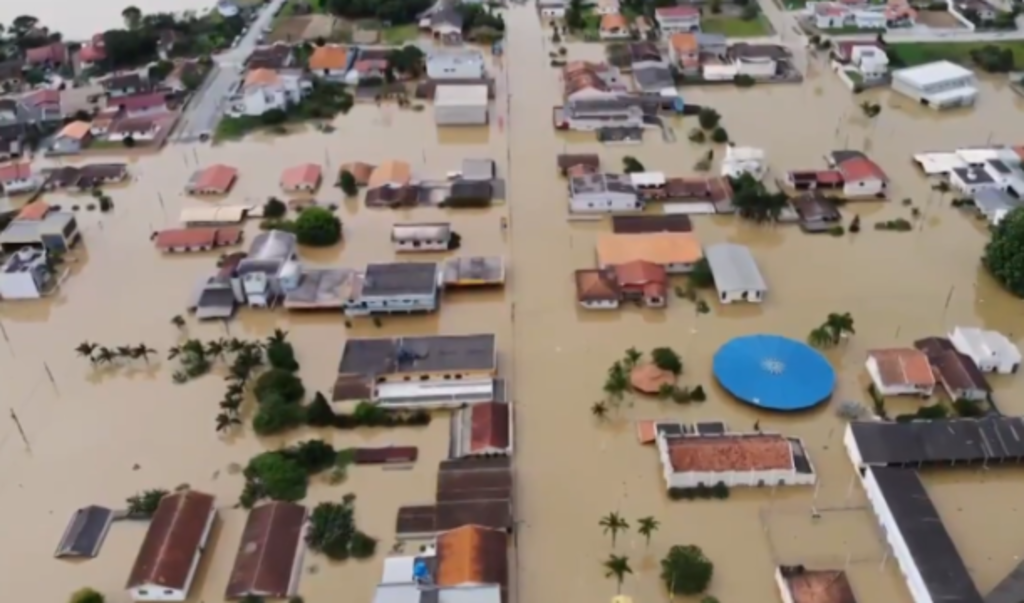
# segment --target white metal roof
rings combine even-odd
[[[966,167],[969,165],[955,152],[927,152],[913,155],[913,159],[927,175],[947,174],[957,168]]]
[[[949,61],[938,61],[931,63],[897,70],[893,72],[893,77],[918,88],[940,83],[973,75],[972,71]]]
[[[632,185],[638,187],[661,186],[665,184],[666,180],[664,173],[660,172],[634,172],[629,175]]]
[[[186,208],[181,211],[180,217],[180,221],[185,224],[196,223],[237,223],[242,221],[251,208],[245,205],[233,205],[231,206]]]
[[[750,250],[746,246],[730,243],[722,243],[706,246],[705,251],[705,257],[713,274],[716,288],[720,292],[747,291],[767,291],[767,286]]]
[[[447,241],[451,235],[451,228],[449,223],[406,223],[404,224],[395,224],[392,229],[392,241],[418,241],[422,242],[437,241]]]
[[[434,99],[435,106],[476,106],[487,105],[489,101],[488,96],[488,85],[439,85],[436,89]]]
[[[664,214],[673,215],[708,215],[716,213],[715,204],[708,202],[678,202],[674,203],[671,202],[662,204],[662,210]]]
[[[961,353],[974,357],[991,357],[1012,362],[1021,362],[1021,354],[1017,347],[1004,335],[997,331],[987,330],[971,327],[956,327],[950,335],[950,340]]]

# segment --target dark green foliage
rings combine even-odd
[[[287,211],[287,205],[279,199],[275,197],[270,197],[263,207],[263,216],[268,219],[279,219],[286,215]]]
[[[267,345],[266,350],[267,360],[274,369],[278,369],[293,372],[299,370],[299,365],[295,358],[295,353],[292,344],[286,341],[273,341]]]
[[[334,465],[337,453],[330,444],[321,440],[307,440],[285,450],[282,452],[294,460],[310,475],[326,470]]]
[[[984,415],[984,411],[980,404],[977,401],[965,399],[958,399],[953,402],[953,409],[957,416],[968,418],[980,417]]]
[[[162,498],[170,493],[166,490],[162,489],[151,489],[132,496],[126,499],[129,515],[140,517],[152,517],[156,510]]]
[[[971,60],[981,69],[989,73],[1008,73],[1014,71],[1015,67],[1014,54],[1013,49],[992,45],[987,45],[970,51]]]
[[[318,427],[325,427],[332,426],[335,421],[335,414],[329,403],[320,391],[316,393],[312,401],[306,409],[306,421],[308,425]]]
[[[989,272],[1001,286],[1017,297],[1024,297],[1024,210],[1018,208],[1011,211],[993,230],[990,241],[986,246],[983,258],[983,264]]]
[[[270,451],[258,455],[250,460],[243,473],[247,481],[242,503],[244,507],[248,497],[253,503],[262,498],[287,501],[298,501],[305,497],[308,482],[307,473],[299,463],[287,454],[279,451]]]
[[[711,108],[706,107],[701,109],[698,115],[698,119],[700,126],[703,130],[712,130],[717,127],[721,120],[721,116],[718,112]]]
[[[258,435],[265,436],[279,434],[285,432],[301,425],[305,422],[305,410],[301,405],[287,401],[278,393],[272,392],[264,395],[253,418],[253,429]]]
[[[353,174],[349,170],[344,170],[339,174],[338,187],[348,196],[356,196],[358,193],[358,189],[357,182]]]
[[[70,603],[104,603],[105,599],[103,595],[94,589],[86,587],[74,592],[70,598]]]
[[[664,347],[661,347],[652,349],[651,354],[653,363],[660,369],[671,372],[676,375],[682,374],[683,369],[682,360],[676,352],[670,348]]]
[[[378,541],[374,538],[364,533],[357,530],[351,539],[350,550],[352,557],[359,559],[366,559],[372,557],[375,553]]]
[[[688,276],[688,280],[694,287],[701,288],[706,288],[714,286],[714,278],[708,262],[706,258],[702,257],[694,264],[693,269]]]
[[[317,247],[331,246],[339,242],[342,234],[342,225],[340,219],[328,210],[321,207],[310,207],[301,213],[295,222],[295,233],[300,244]]]
[[[270,396],[275,394],[280,397],[282,401],[289,403],[297,403],[305,396],[305,389],[301,380],[295,374],[285,369],[273,368],[263,373],[257,378],[254,389],[255,398],[262,403]]]
[[[711,140],[716,143],[724,143],[728,142],[729,138],[727,131],[721,127],[716,127],[712,132],[711,136]]]
[[[701,385],[696,385],[690,392],[690,399],[695,402],[702,402],[706,401],[706,394]]]
[[[362,559],[370,557],[375,553],[377,541],[371,537],[357,530],[354,518],[354,495],[349,494],[344,497],[341,503],[325,502],[317,505],[310,516],[309,525],[306,535],[306,543],[311,550],[321,553],[333,560],[345,560],[351,556]]]
[[[670,593],[680,595],[694,595],[703,592],[709,584],[713,575],[714,568],[713,564],[704,554],[701,548],[695,545],[677,545],[672,547],[666,556],[661,562],[661,577],[666,587]]]
[[[398,24],[402,24],[415,22],[417,16],[433,4],[432,0],[405,0],[401,2],[379,2],[372,0],[325,0],[323,6],[330,12],[335,15],[353,20],[362,19],[371,19]]]
[[[156,58],[158,38],[156,32],[148,29],[130,30],[116,29],[103,32],[104,49],[106,56],[105,63],[108,68],[117,69],[142,65]]]

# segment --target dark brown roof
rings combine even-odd
[[[472,457],[445,461],[440,464],[437,482],[437,504],[429,506],[412,506],[399,509],[396,524],[396,531],[401,534],[429,533],[447,530],[471,524],[475,524],[497,529],[511,529],[513,525],[511,460],[507,457],[478,458]]]
[[[295,560],[299,550],[303,526],[306,518],[306,508],[296,503],[275,501],[254,509],[249,513],[225,594],[228,599],[242,598],[247,595],[275,598],[284,598],[292,594],[291,589],[296,568]]]
[[[486,451],[490,449],[508,449],[510,442],[510,407],[506,404],[495,402],[474,404],[469,410],[471,419],[470,448],[471,453]]]
[[[418,204],[420,187],[410,185],[397,187],[385,186],[368,190],[366,194],[365,201],[366,205],[370,207],[387,207],[414,206]]]
[[[612,221],[613,232],[617,234],[637,234],[663,232],[692,232],[692,223],[689,216],[682,214],[665,214],[661,215],[613,216]]]
[[[469,524],[475,524],[497,529],[510,529],[513,525],[511,500],[489,500],[487,501],[465,501],[445,503],[440,503],[436,506],[435,527],[437,531],[452,529]]]
[[[418,506],[408,506],[400,507],[398,511],[396,523],[396,534],[422,534],[435,532],[435,521],[437,509],[436,505],[422,505]]]
[[[557,165],[560,170],[564,171],[576,165],[581,165],[596,168],[600,167],[600,157],[596,154],[559,154],[557,157]]]
[[[501,458],[468,458],[441,462],[437,480],[437,501],[442,502],[480,500],[506,500],[512,497],[512,479],[511,462],[508,457]]]
[[[959,391],[972,389],[986,391],[991,391],[986,378],[970,358],[956,351],[946,351],[939,354],[929,356],[929,360],[940,379],[949,390],[955,395]]]
[[[794,198],[790,202],[800,218],[805,221],[810,221],[831,222],[841,219],[841,215],[833,202],[818,193],[807,193]]]
[[[354,462],[357,464],[379,464],[395,462],[411,463],[416,461],[418,457],[418,449],[414,446],[385,446],[381,447],[359,448],[355,449]]]
[[[186,588],[194,557],[202,541],[207,523],[214,508],[214,496],[190,490],[166,496],[161,501],[152,519],[128,580],[127,589],[145,585],[153,585],[180,590]]]
[[[955,348],[949,339],[941,337],[929,337],[914,341],[914,347],[923,352],[930,357],[948,351],[954,351]]]

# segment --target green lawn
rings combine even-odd
[[[1012,50],[1016,65],[1024,65],[1024,40],[999,42],[923,43],[890,43],[887,48],[892,52],[908,67],[941,60],[947,60],[964,64],[971,64],[970,51],[987,46],[994,46],[1001,49],[1005,48]]]
[[[710,15],[701,20],[701,28],[704,33],[716,33],[735,38],[768,36],[772,34],[772,30],[764,16],[759,15],[756,19],[746,20],[736,17],[717,15]]]
[[[386,44],[391,44],[395,45],[402,44],[409,41],[415,40],[419,35],[419,31],[416,24],[408,24],[406,25],[401,25],[388,28],[382,30],[381,35],[382,41]]]

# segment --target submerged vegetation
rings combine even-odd
[[[808,343],[813,346],[819,348],[828,348],[837,345],[842,339],[851,335],[855,334],[854,325],[854,320],[850,312],[843,313],[830,313],[822,324],[811,331],[807,338]]]

